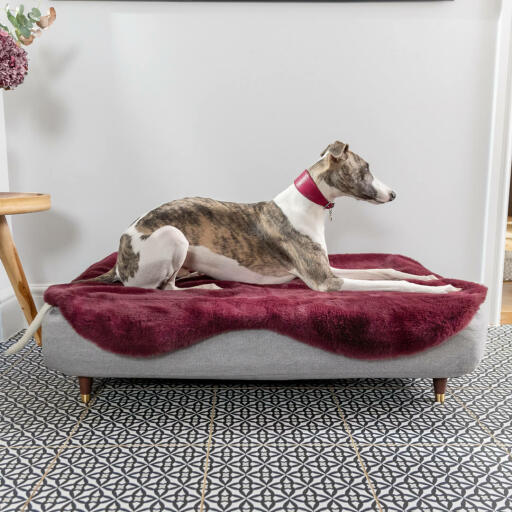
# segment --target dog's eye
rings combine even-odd
[[[371,175],[368,170],[363,168],[359,172],[359,176],[360,180],[364,181],[368,181],[371,179]]]

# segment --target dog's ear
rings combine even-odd
[[[339,141],[335,141],[334,143],[328,145],[325,149],[320,156],[323,158],[328,151],[336,160],[342,158],[344,154],[348,151],[349,145]]]

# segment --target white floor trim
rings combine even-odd
[[[27,323],[12,289],[13,288],[4,288],[0,290],[0,340],[4,340],[11,336],[20,330],[27,327]],[[32,284],[30,287],[36,306],[39,310],[44,301],[43,298],[44,292],[50,284]]]

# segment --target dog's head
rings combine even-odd
[[[349,150],[348,144],[337,141],[328,145],[321,155],[321,159],[317,164],[316,181],[328,189],[329,195],[334,197],[349,196],[377,204],[389,202],[395,199],[396,193],[373,176],[369,169],[369,164],[358,155]]]

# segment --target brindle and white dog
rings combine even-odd
[[[324,292],[344,290],[372,290],[441,293],[457,290],[451,286],[426,286],[410,283],[403,279],[435,280],[433,275],[421,276],[408,274],[391,269],[350,270],[333,268],[329,264],[324,234],[324,207],[303,196],[294,184],[290,186],[270,201],[248,204],[225,202],[199,197],[175,200],[164,204],[137,219],[121,236],[116,265],[110,272],[96,279],[102,281],[119,281],[128,286],[177,290],[175,279],[189,272],[200,272],[216,279],[261,284],[277,284],[286,282],[298,277],[311,289]],[[336,141],[323,151],[320,159],[307,170],[319,190],[329,202],[341,196],[349,196],[377,204],[389,202],[395,198],[395,193],[371,175],[368,163],[350,150],[347,144]]]
[[[432,275],[412,275],[392,269],[337,269],[330,266],[324,235],[325,207],[305,197],[293,183],[270,201],[248,204],[225,202],[204,198],[185,198],[166,203],[136,219],[121,236],[116,264],[112,270],[92,281],[111,282],[119,281],[128,286],[177,290],[189,290],[176,287],[176,279],[194,272],[205,274],[216,279],[261,284],[280,284],[298,277],[311,289],[323,292],[340,291],[396,291],[440,294],[460,290],[450,285],[429,286],[410,283],[404,279],[428,281],[437,278]],[[320,159],[307,170],[320,196],[331,203],[338,197],[347,196],[377,204],[387,203],[395,199],[395,193],[373,176],[366,161],[350,150],[347,144],[336,141],[323,151]],[[10,347],[4,354],[11,354],[19,351],[36,331],[50,306],[45,304],[20,341]],[[193,287],[214,289],[219,287],[212,284]]]

